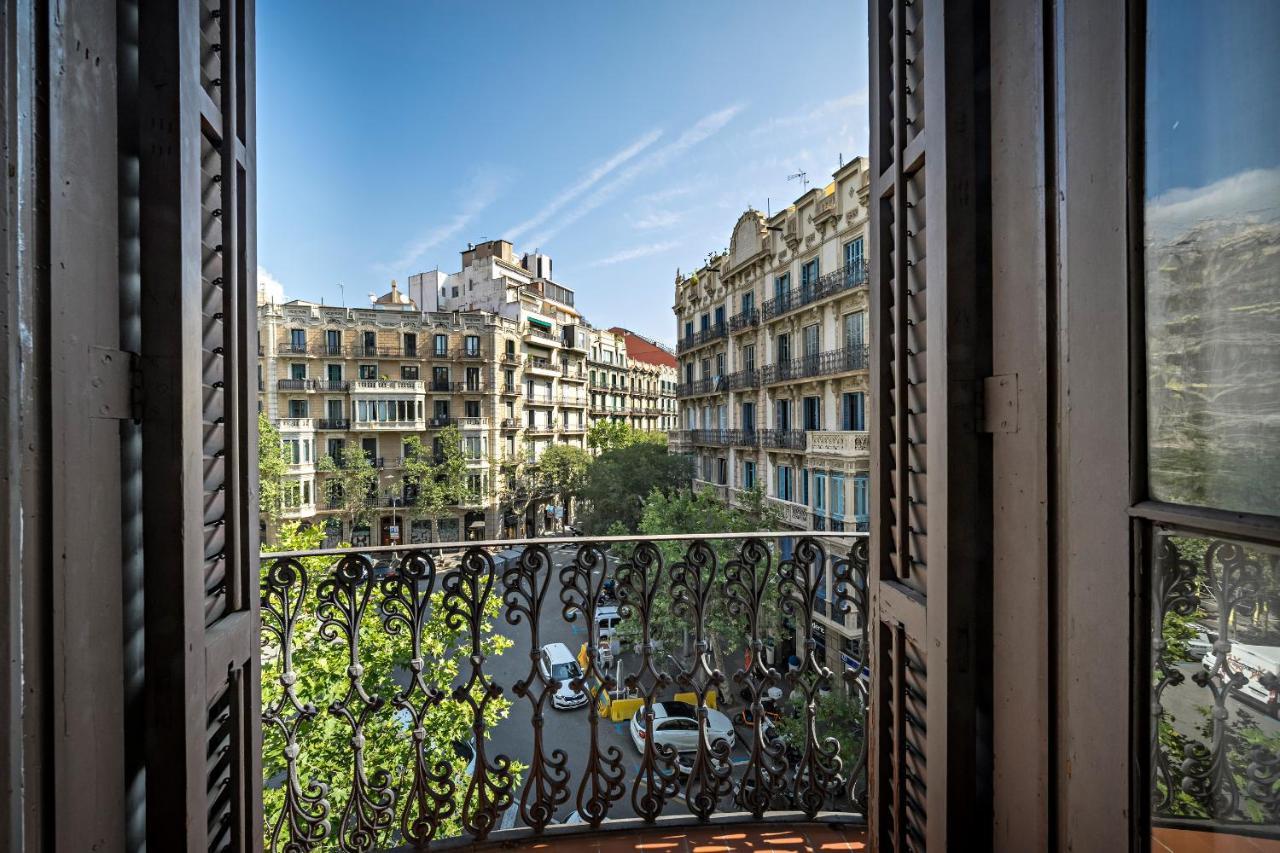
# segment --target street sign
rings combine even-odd
[[[394,524],[389,527],[389,537],[394,539],[398,539],[400,534],[400,529],[399,525],[394,525]]]

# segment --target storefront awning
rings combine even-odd
[[[527,319],[530,325],[548,332],[552,332],[552,323],[533,317],[528,317]]]

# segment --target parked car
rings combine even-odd
[[[693,705],[685,702],[671,700],[653,703],[654,720],[653,725],[655,742],[681,752],[696,751],[698,747],[699,730],[698,711]],[[726,715],[714,709],[707,709],[708,736],[711,743],[725,741],[731,749],[735,742],[735,735],[731,721]],[[647,735],[644,718],[645,710],[643,705],[632,718],[630,729],[632,739],[638,751],[643,752]]]
[[[1242,674],[1247,680],[1239,689],[1232,688],[1232,695],[1261,709],[1273,717],[1280,718],[1280,647],[1233,643],[1227,654],[1226,663],[1231,671]],[[1212,672],[1217,662],[1217,656],[1211,647],[1202,659],[1202,667]]]
[[[582,672],[576,659],[564,643],[553,643],[542,646],[539,661],[539,667],[544,679],[558,681],[559,685],[552,697],[552,707],[559,710],[570,710],[585,706],[590,701],[586,691],[573,688],[570,682],[582,676]]]
[[[475,748],[474,739],[470,740],[463,740],[459,739],[452,742],[453,750],[458,757],[467,761],[465,774],[468,778],[474,774],[476,757],[477,752]]]
[[[1202,629],[1198,629],[1194,637],[1187,641],[1187,660],[1201,660],[1212,652],[1212,645],[1217,637]]]

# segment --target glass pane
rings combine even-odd
[[[1150,478],[1152,497],[1167,501],[1280,516],[1280,261],[1280,50],[1280,3],[1263,0],[1229,3],[1152,0],[1148,12],[1146,108],[1145,237]]]
[[[1273,837],[1280,811],[1280,634],[1280,553],[1226,540],[1205,538],[1186,533],[1156,530],[1152,571],[1151,789],[1154,838],[1175,850],[1174,835],[1185,840],[1186,831],[1239,832],[1243,829]]]

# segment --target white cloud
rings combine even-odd
[[[496,199],[503,180],[496,172],[485,171],[476,175],[467,185],[461,209],[447,221],[429,229],[418,239],[409,245],[401,256],[393,261],[377,264],[381,269],[404,272],[430,250],[462,233],[475,218]]]
[[[612,265],[656,254],[670,250],[680,245],[680,241],[674,240],[643,245],[620,251],[614,254],[586,264],[585,267],[596,267]]]
[[[834,115],[848,114],[857,109],[867,107],[869,95],[867,88],[823,102],[805,111],[774,118],[753,129],[749,135],[756,137],[797,127],[811,125]]]
[[[1267,169],[1246,170],[1198,188],[1181,187],[1168,190],[1147,203],[1145,218],[1148,232],[1159,241],[1174,239],[1201,222],[1221,221],[1234,223],[1242,221],[1274,221],[1278,214],[1277,200],[1280,196],[1280,166]]]
[[[743,109],[742,103],[727,107],[705,116],[681,134],[676,140],[649,153],[622,171],[584,199],[556,222],[546,228],[529,242],[533,245],[542,246],[558,233],[598,207],[641,174],[663,167],[688,150],[719,132]]]
[[[661,129],[653,129],[602,163],[597,165],[574,184],[561,192],[532,217],[504,232],[504,238],[514,242],[529,231],[539,226],[570,202],[590,189],[621,166],[635,157],[659,139],[663,135]]]
[[[676,211],[665,209],[649,211],[634,220],[633,224],[635,228],[642,230],[658,229],[671,227],[679,223],[685,214]]]
[[[260,264],[257,269],[257,304],[272,303],[280,303],[284,301],[284,285]]]

